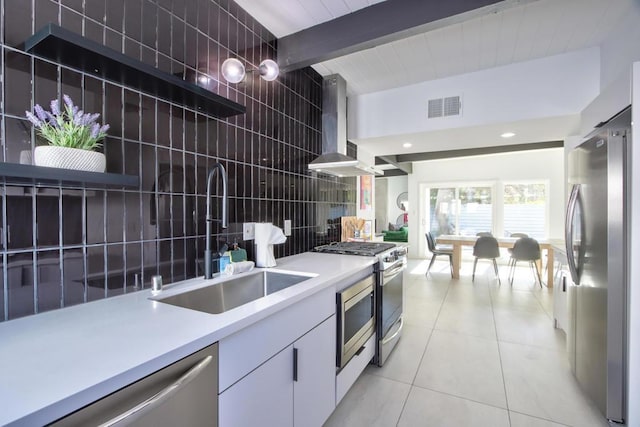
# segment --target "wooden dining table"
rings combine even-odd
[[[459,279],[460,274],[462,246],[473,246],[478,238],[477,236],[440,235],[436,239],[436,243],[440,245],[451,245],[453,249],[453,279]],[[547,287],[553,287],[554,271],[553,267],[554,257],[554,249],[552,243],[544,239],[542,240],[537,240],[540,246],[541,250],[545,250],[547,255],[547,278],[546,283]],[[507,248],[512,248],[518,239],[513,237],[504,237],[502,238],[496,238],[500,247]],[[542,263],[540,261],[535,264],[540,271]]]

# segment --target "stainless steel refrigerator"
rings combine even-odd
[[[631,148],[631,106],[603,124],[579,146],[569,154],[569,183],[571,187],[565,226],[568,261],[573,283],[569,286],[569,327],[567,343],[572,370],[580,385],[609,420],[623,423],[626,415],[627,312],[628,272],[628,211],[627,204],[629,179],[628,152]]]

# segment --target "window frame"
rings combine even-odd
[[[502,210],[502,217],[500,222],[501,234],[502,236],[505,231],[505,210],[504,193],[506,185],[522,185],[543,184],[545,187],[545,199],[544,222],[544,232],[543,239],[547,239],[549,235],[550,223],[550,179],[530,179],[524,180],[511,180],[501,181],[501,190],[500,194]]]
[[[456,190],[463,187],[489,187],[491,190],[491,202],[492,206],[491,211],[492,233],[496,234],[497,200],[498,193],[497,188],[500,181],[490,181],[482,180],[480,181],[456,181],[450,182],[424,183],[423,185],[418,186],[424,190],[421,195],[421,198],[426,199],[421,209],[426,214],[422,221],[425,221],[425,231],[430,232],[431,230],[430,226],[431,218],[430,193],[432,189],[451,188],[455,188]],[[502,201],[502,197],[500,197],[500,201]]]

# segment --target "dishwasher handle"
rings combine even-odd
[[[120,425],[126,425],[141,416],[147,413],[164,402],[197,377],[212,362],[213,356],[209,355],[196,364],[177,380],[154,395],[130,409],[100,425],[99,427],[108,427]]]

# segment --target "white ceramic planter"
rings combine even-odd
[[[98,152],[72,148],[53,146],[37,146],[34,152],[34,165],[39,166],[97,172],[105,172],[106,166],[106,159],[104,154]]]

